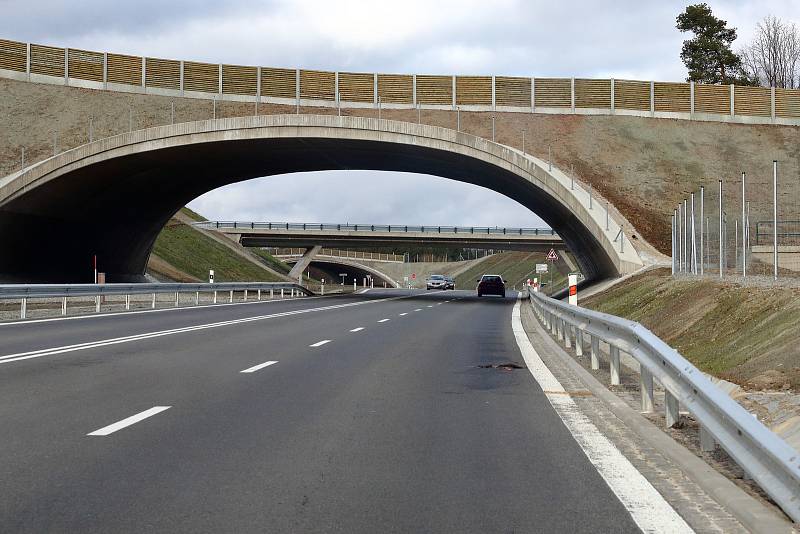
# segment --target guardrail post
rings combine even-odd
[[[274,289],[271,288],[270,291],[269,296],[270,300],[274,299]]]
[[[153,293],[152,296],[151,308],[154,309],[156,308],[156,293]]]
[[[280,298],[283,299],[284,297],[284,290],[282,287],[280,293]]]
[[[576,326],[575,339],[575,346],[576,356],[583,356],[583,330],[577,327]]]
[[[706,452],[713,452],[716,448],[716,441],[712,435],[702,426],[700,426],[700,445],[701,451]]]
[[[127,294],[125,296],[125,310],[128,311],[130,310],[130,296],[131,295]],[[65,300],[65,307],[66,305],[66,298]]]
[[[174,306],[177,307],[179,306],[179,292],[176,291],[175,296],[175,302]]]
[[[215,289],[213,292],[213,304],[217,304],[217,292]]]
[[[67,298],[65,295],[62,300],[62,316],[66,316],[67,314]]]
[[[258,289],[257,292],[257,300],[260,301],[262,300],[261,295],[261,289]]]
[[[248,298],[248,291],[246,288],[244,291],[244,301],[247,302]]]
[[[591,369],[594,370],[599,370],[600,366],[599,361],[599,339],[595,336],[591,336],[590,347]]]
[[[198,306],[199,304],[199,291],[196,291],[195,300],[195,306]]]
[[[640,365],[640,379],[641,401],[641,411],[644,413],[649,413],[653,412],[654,407],[653,376],[647,369]]]
[[[28,298],[24,297],[21,299],[20,314],[20,318],[22,319],[26,319],[27,311],[27,299]]]
[[[229,303],[232,303],[233,301],[233,290],[230,290],[229,295]]]
[[[679,404],[677,398],[671,394],[668,390],[665,390],[665,425],[669,428],[675,425],[679,419]]]
[[[610,345],[609,357],[610,361],[610,373],[611,385],[620,385],[620,359],[619,348],[613,345]]]
[[[564,342],[565,348],[571,348],[572,327],[566,320],[562,323],[564,330]]]
[[[95,298],[95,312],[98,313],[100,312],[101,306],[101,299],[99,295],[98,294]]]

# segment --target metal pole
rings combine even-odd
[[[457,117],[457,131],[460,132],[460,106],[458,106],[456,107]]]
[[[750,217],[750,201],[747,201],[746,218],[746,225],[745,229],[746,233],[746,242],[745,257],[750,250],[750,226],[749,224],[750,220],[749,215]]]
[[[671,218],[671,249],[672,253],[671,264],[671,273],[674,277],[676,270],[676,260],[675,256],[676,244],[676,226],[675,215],[673,214]]]
[[[381,117],[381,98],[379,95],[377,99],[378,113],[378,118],[380,121]]]
[[[719,271],[720,279],[724,278],[723,277],[723,269],[722,258],[723,248],[722,235],[723,213],[723,202],[722,198],[723,192],[723,182],[720,178],[719,183],[719,256],[718,260],[719,264]]]
[[[675,210],[676,218],[677,216],[676,223],[678,226],[678,272],[683,272],[683,234],[681,231],[681,222],[682,218],[681,214],[682,206],[678,203],[678,209]]]
[[[745,191],[746,173],[742,171],[741,175],[742,179],[742,250],[742,273],[743,277],[746,277],[746,258],[745,254],[746,240],[746,204]]]
[[[710,271],[710,218],[706,216],[705,222],[706,234],[705,239],[706,245],[706,249],[705,254],[706,262]]]
[[[495,139],[495,131],[496,133],[495,126],[495,121],[496,117],[493,113],[492,118],[492,140],[494,143]]]
[[[683,222],[684,226],[683,230],[684,234],[684,258],[685,272],[689,272],[691,267],[690,264],[689,251],[690,253],[689,229],[688,218],[689,214],[688,207],[688,200],[684,198],[683,209]]]
[[[739,227],[738,220],[735,220],[735,238],[734,242],[735,256],[735,264],[734,268],[735,270],[738,266],[738,262],[739,258],[738,247],[739,242],[738,239],[739,231]]]
[[[703,228],[703,224],[705,219],[704,214],[704,186],[701,186],[700,189],[700,248],[700,275],[703,276],[704,272],[704,263],[703,252],[704,250],[703,245],[704,241]]]
[[[773,160],[773,259],[774,267],[773,272],[775,281],[778,279],[778,245],[777,236],[778,234],[777,229],[778,215],[777,206],[778,164],[777,160]]]
[[[695,220],[695,210],[694,191],[691,194],[691,230],[692,234],[691,239],[691,249],[692,257],[691,255],[692,265],[692,274],[696,275],[698,274],[697,261],[696,231]]]
[[[213,106],[213,113],[212,118],[215,119],[216,119],[216,98],[214,98],[213,100],[212,98]]]
[[[340,92],[337,92],[337,110],[338,116],[341,116],[341,97]]]

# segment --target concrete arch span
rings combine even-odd
[[[140,280],[157,234],[172,214],[193,198],[223,185],[256,177],[307,171],[359,169],[397,171],[430,174],[487,187],[514,199],[535,212],[558,232],[576,257],[587,278],[610,277],[635,270],[643,264],[625,232],[618,232],[625,222],[611,219],[606,227],[606,212],[584,190],[555,167],[503,145],[445,128],[369,118],[304,115],[276,115],[200,121],[153,128],[102,139],[52,157],[0,180],[0,276],[9,281],[77,282],[90,280],[92,255],[98,255],[99,268],[107,273],[109,281]]]
[[[358,284],[362,284],[362,278],[370,274],[375,281],[376,287],[386,282],[387,286],[394,288],[399,287],[396,281],[390,276],[382,272],[378,269],[365,265],[355,261],[342,258],[322,257],[317,257],[310,262],[309,269],[327,273],[326,279],[326,283],[332,284],[336,284],[340,283],[339,273],[344,272],[348,274],[347,283],[351,283],[354,277]],[[285,262],[292,265],[299,260],[296,259],[289,259]]]

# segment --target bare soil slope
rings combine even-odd
[[[790,388],[800,392],[800,288],[745,287],[708,278],[703,280],[673,279],[667,269],[657,269],[631,278],[604,292],[581,301],[583,306],[631,319],[642,323],[702,370],[752,389]]]

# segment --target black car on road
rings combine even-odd
[[[505,283],[500,275],[495,275],[485,274],[478,280],[477,293],[478,297],[481,297],[485,295],[495,295],[503,297],[505,296],[506,290]]]

